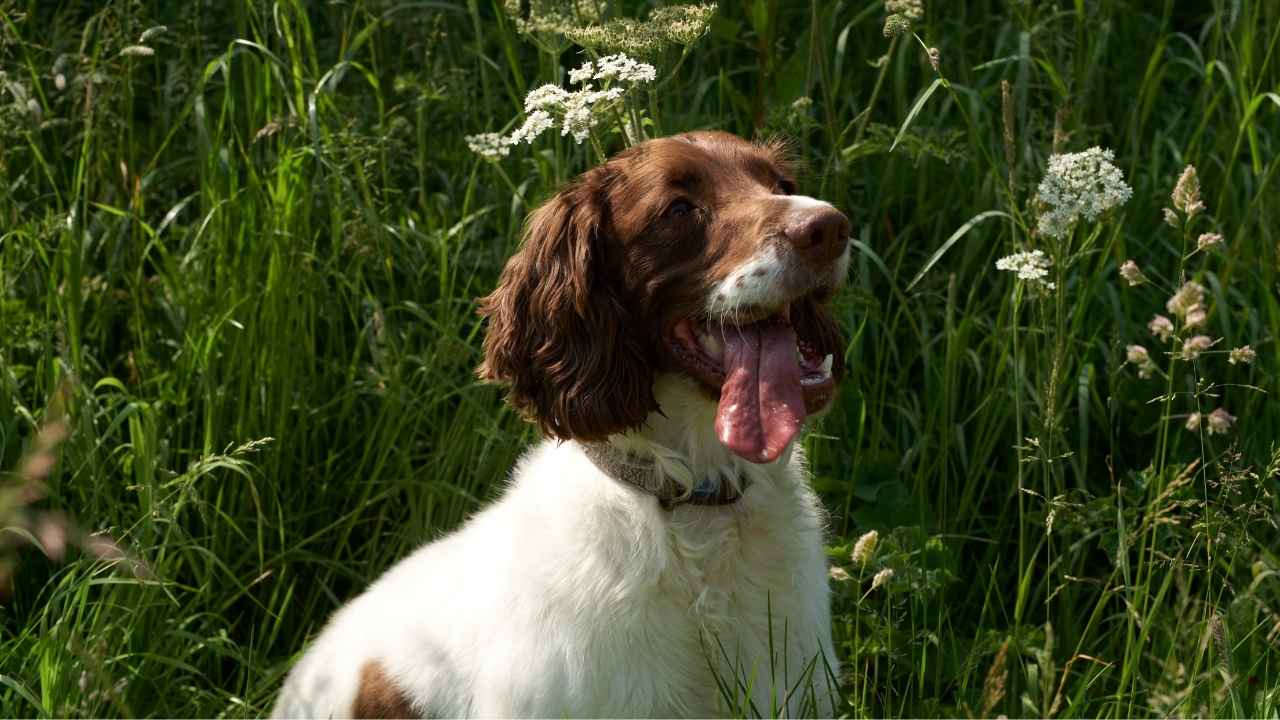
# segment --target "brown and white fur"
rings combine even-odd
[[[826,306],[849,266],[848,220],[826,202],[799,196],[780,147],[754,144],[724,133],[700,132],[645,142],[588,171],[532,214],[520,249],[480,308],[489,322],[480,377],[507,386],[510,401],[547,436],[518,462],[502,497],[458,529],[404,559],[337,613],[291,672],[273,712],[274,717],[421,716],[713,716],[736,712],[795,714],[810,704],[819,715],[833,712],[832,679],[838,672],[831,635],[823,510],[808,483],[803,455],[779,420],[768,428],[786,443],[778,448],[723,426],[724,339],[759,322],[787,325],[795,333],[806,417],[827,407],[843,367],[842,338]],[[725,482],[746,490],[733,504],[660,506],[656,498],[605,473],[584,454],[583,442],[603,442],[653,459],[657,470],[689,490],[698,483]]]

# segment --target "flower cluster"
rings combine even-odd
[[[885,0],[884,5],[886,12],[890,14],[898,14],[909,20],[915,21],[924,18],[924,5],[923,0]]]
[[[530,91],[524,99],[525,121],[507,137],[497,133],[485,133],[466,137],[469,148],[485,159],[496,162],[507,155],[511,146],[521,143],[530,143],[559,122],[562,136],[572,136],[578,144],[584,142],[605,113],[630,89],[638,84],[651,82],[657,77],[653,65],[637,61],[622,53],[587,62],[569,73],[571,83],[583,86],[574,92],[553,84],[545,84]],[[596,90],[590,81],[603,81],[607,86]]]
[[[1138,374],[1140,378],[1145,379],[1152,377],[1156,367],[1145,347],[1140,345],[1133,344],[1128,346],[1126,350],[1126,362],[1134,365],[1138,367]]]
[[[656,71],[653,65],[637,61],[624,54],[620,53],[603,57],[593,63],[589,61],[569,73],[569,81],[574,84],[581,84],[591,80],[606,81],[613,80],[639,83],[655,81]]]
[[[996,269],[1016,273],[1019,279],[1033,283],[1038,283],[1049,289],[1055,289],[1055,284],[1044,279],[1048,276],[1048,269],[1052,263],[1051,259],[1041,250],[1019,252],[1000,258],[996,263]]]
[[[646,57],[653,56],[669,45],[689,46],[705,34],[710,26],[710,21],[717,8],[715,3],[672,5],[653,10],[644,22],[629,18],[616,18],[602,24],[590,24],[569,28],[564,31],[565,37],[584,47],[603,52],[621,52]]]
[[[1122,264],[1119,270],[1120,274],[1131,287],[1139,285],[1147,280],[1134,260],[1129,260]]]
[[[1057,238],[1065,237],[1080,219],[1094,221],[1103,213],[1128,201],[1132,195],[1132,189],[1125,183],[1122,172],[1114,165],[1114,153],[1109,149],[1103,149],[1096,146],[1082,152],[1050,156],[1047,173],[1038,187],[1037,198],[1047,209],[1039,216],[1038,229],[1041,234]]]

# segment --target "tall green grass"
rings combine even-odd
[[[669,50],[650,107],[659,133],[704,128],[789,136],[808,169],[801,190],[838,203],[855,222],[855,263],[837,309],[849,339],[847,376],[837,407],[806,442],[832,523],[831,558],[850,578],[833,581],[846,715],[1086,716],[1191,715],[1276,717],[1280,701],[1280,560],[1277,548],[1280,327],[1280,6],[1266,0],[931,3],[915,30],[942,58],[936,73],[913,37],[884,38],[882,2],[753,3],[721,6],[710,33],[683,58]],[[528,210],[593,160],[585,147],[549,137],[491,167],[468,152],[463,135],[504,128],[532,86],[559,81],[581,56],[534,46],[493,2],[45,2],[0,3],[0,461],[5,470],[0,549],[12,572],[0,610],[0,715],[256,716],[265,712],[291,659],[332,610],[410,549],[450,529],[500,491],[507,468],[535,434],[473,378],[481,330],[472,300],[490,290]],[[1023,293],[993,262],[1026,244],[1049,153],[1110,146],[1135,193],[1045,300]],[[1153,344],[1145,326],[1167,297],[1153,285],[1127,288],[1116,270],[1129,257],[1176,286],[1181,267],[1209,288],[1210,332],[1226,348],[1252,343],[1259,359],[1242,367],[1211,355],[1171,381],[1143,381],[1123,362],[1127,343]],[[1222,250],[1184,262],[1183,237],[1160,219],[1185,164],[1195,163]],[[86,538],[59,560],[41,553],[59,512],[118,541],[127,562]],[[1182,429],[1193,403],[1228,407],[1238,420],[1231,434],[1211,437]],[[853,541],[872,528],[882,537],[871,562],[851,562]],[[29,460],[53,452],[58,461],[34,495]],[[40,426],[66,421],[67,438],[51,450],[37,437]],[[642,17],[645,5],[627,2],[614,11]],[[893,579],[873,589],[871,576],[888,567]]]

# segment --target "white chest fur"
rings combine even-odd
[[[831,711],[829,678],[838,673],[831,643],[826,561],[822,549],[823,516],[798,456],[773,465],[741,467],[752,479],[741,501],[724,507],[684,506],[662,511],[655,499],[602,474],[575,443],[543,442],[520,461],[505,496],[455,532],[414,552],[338,613],[292,673],[274,711],[276,716],[348,716],[364,664],[377,661],[417,711],[435,716],[708,716],[744,712],[764,714]]]

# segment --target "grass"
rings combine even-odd
[[[848,375],[836,408],[806,442],[832,523],[831,558],[850,578],[833,581],[845,713],[851,716],[1269,716],[1280,706],[1280,559],[1277,548],[1280,330],[1280,5],[1262,0],[932,3],[913,31],[941,57],[936,73],[912,35],[884,38],[881,2],[753,3],[722,6],[706,38],[656,57],[662,91],[642,96],[651,134],[714,126],[748,136],[786,134],[808,166],[801,191],[837,202],[855,222],[855,263],[837,307],[848,338]],[[451,529],[500,490],[505,471],[535,434],[472,376],[482,329],[473,311],[513,248],[524,215],[596,156],[554,132],[491,166],[467,150],[464,135],[508,129],[526,91],[577,66],[579,49],[531,42],[495,2],[247,1],[206,4],[10,0],[0,2],[0,462],[1,559],[10,584],[0,605],[0,715],[258,716],[266,711],[294,655],[334,608],[416,545]],[[1133,199],[1057,244],[1032,232],[1039,209],[1032,200],[1051,153],[1112,147]],[[1165,354],[1145,326],[1184,278],[1206,287],[1213,351],[1189,363]],[[1177,230],[1160,217],[1186,164],[1198,167],[1208,213]],[[1029,247],[1051,252],[1054,292],[994,271],[995,259]],[[1188,414],[1223,406],[1238,420],[1226,436],[1184,430]],[[1128,343],[1147,345],[1160,373],[1147,381],[1123,360]],[[881,540],[870,561],[850,561],[854,540],[874,528]],[[1130,289],[1116,269],[1132,257],[1153,281]],[[1252,365],[1227,364],[1225,350],[1250,343],[1258,352]],[[1190,255],[1199,232],[1222,232],[1222,248]],[[894,577],[872,590],[872,576],[888,567]],[[606,152],[623,141],[602,133]]]

